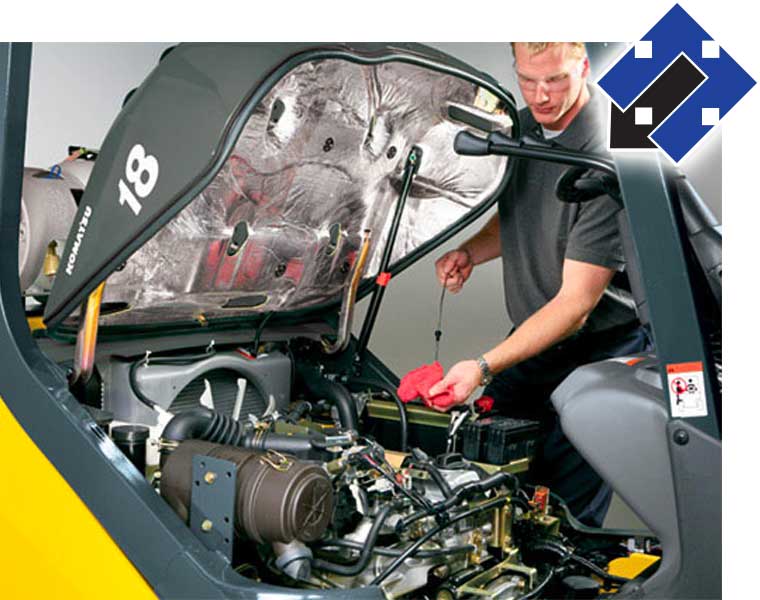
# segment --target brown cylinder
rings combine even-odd
[[[233,462],[237,465],[235,512],[235,527],[239,535],[260,542],[291,542],[296,539],[305,542],[313,541],[321,537],[329,523],[333,507],[333,489],[327,473],[319,464],[301,461],[293,457],[270,452],[264,453],[190,439],[181,443],[166,460],[161,477],[161,494],[185,522],[189,519],[190,492],[192,484],[192,460],[194,455],[204,455]]]

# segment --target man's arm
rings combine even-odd
[[[497,211],[481,229],[471,238],[460,246],[460,249],[465,250],[470,256],[474,265],[478,265],[484,263],[501,256],[501,247],[499,217],[499,213]]]
[[[497,373],[542,352],[580,329],[598,303],[615,273],[612,269],[574,260],[566,259],[563,265],[563,277],[561,289],[550,301],[530,317],[510,336],[497,346],[483,355],[492,373]],[[480,383],[481,373],[476,360],[467,360],[455,364],[443,380],[430,389],[431,396],[442,392],[452,385],[455,404],[463,404]]]
[[[448,252],[435,262],[436,274],[441,284],[446,286],[449,291],[456,293],[460,291],[463,285],[470,276],[474,266],[484,263],[501,255],[501,250],[499,220],[499,216],[496,212],[478,233],[461,245],[459,249]]]

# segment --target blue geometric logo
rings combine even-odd
[[[681,6],[677,4],[605,73],[597,83],[612,100],[610,120],[610,149],[661,149],[676,163],[680,162],[756,83]]]

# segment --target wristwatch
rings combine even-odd
[[[476,360],[478,366],[481,372],[481,378],[480,385],[485,386],[489,384],[493,379],[493,375],[485,358],[481,354]]]

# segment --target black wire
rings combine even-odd
[[[544,540],[529,545],[530,550],[548,551],[556,555],[563,560],[570,560],[586,568],[607,582],[618,585],[622,585],[629,582],[629,579],[611,574],[591,561],[583,557],[576,554],[571,550],[565,547],[563,544],[549,540]]]
[[[422,550],[416,553],[416,558],[432,558],[454,554],[469,552],[475,551],[475,546],[471,545],[462,545],[458,546],[444,547],[438,549]],[[318,544],[320,548],[341,547],[360,550],[364,548],[364,544],[350,540],[338,539],[324,540]],[[396,557],[400,556],[405,551],[403,549],[384,547],[374,547],[373,553],[383,556]]]
[[[518,600],[530,600],[538,598],[541,593],[543,592],[550,582],[554,575],[554,568],[550,567],[541,583],[536,586],[528,593],[524,595],[519,597]]]
[[[512,474],[504,472],[498,472],[485,479],[474,482],[468,482],[461,485],[454,489],[452,495],[433,505],[432,507],[437,516],[453,508],[466,497],[475,493],[484,493],[492,489],[509,481],[513,484],[513,492],[516,484],[516,477]],[[429,514],[422,511],[418,511],[398,521],[396,528],[399,532],[407,528],[413,523]]]
[[[415,504],[422,506],[422,510],[423,514],[432,515],[436,514],[432,504],[425,498],[412,492],[412,491],[405,488],[391,475],[384,471],[373,459],[366,455],[360,455],[363,459],[386,479],[391,482],[395,489],[396,489]]]
[[[570,552],[569,559],[585,567],[604,580],[611,583],[621,585],[628,583],[630,579],[614,575],[609,573],[591,561],[573,553]]]
[[[428,460],[422,462],[421,467],[430,475],[431,479],[438,487],[445,498],[450,498],[453,494],[452,488],[446,480],[436,465],[432,461]]]
[[[267,323],[271,317],[275,313],[272,311],[265,315],[260,323],[257,328],[256,334],[254,339],[253,350],[254,355],[258,355],[258,351],[262,333]]]
[[[446,522],[438,525],[427,532],[413,544],[403,551],[384,571],[374,578],[369,585],[378,585],[383,581],[408,558],[416,553],[421,546],[444,529],[459,521],[484,511],[491,510],[506,503],[506,498],[497,498],[497,499],[453,516]]]
[[[592,527],[584,524],[575,517],[563,499],[554,492],[550,492],[550,499],[561,508],[567,521],[571,528],[578,532],[590,535],[598,535],[608,537],[655,537],[650,531],[646,530],[617,529]],[[525,484],[526,487],[533,489],[537,486]]]

